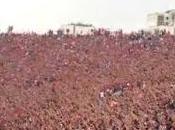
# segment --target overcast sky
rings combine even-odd
[[[148,13],[165,11],[169,9],[175,9],[175,0],[0,0],[0,30],[2,31],[6,29],[8,25],[14,25],[15,31],[29,31],[34,30],[32,31],[42,32],[47,30],[50,28],[55,30],[60,27],[60,25],[67,23],[74,22],[80,22],[93,24],[98,27],[105,27],[113,29],[117,29],[121,28],[127,31],[130,30],[135,30],[139,28],[145,28],[146,24],[146,16]]]

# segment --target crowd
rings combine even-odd
[[[94,35],[79,36],[63,35],[60,31],[56,34],[50,31],[48,34],[40,35],[34,33],[18,34],[13,33],[0,35],[0,129],[7,130],[11,129],[15,130],[22,129],[43,129],[50,130],[54,129],[63,130],[99,130],[136,129],[171,130],[175,129],[175,67],[175,37],[168,33],[154,34],[147,33],[143,31],[136,33],[125,34],[121,31],[111,32],[102,29],[94,32]]]

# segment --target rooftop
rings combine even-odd
[[[78,23],[72,23],[68,25],[73,25],[86,27],[93,27],[93,25],[92,24],[88,24]]]
[[[171,9],[173,10],[169,10],[164,13],[175,13],[175,9]]]

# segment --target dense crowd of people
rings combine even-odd
[[[49,31],[49,34],[41,35],[35,33],[17,34],[12,33],[0,35],[0,129],[7,130],[11,129],[16,130],[22,129],[35,130],[41,129],[52,130],[115,130],[121,129],[124,130],[134,129],[149,130],[171,130],[175,129],[175,62],[175,36],[163,32],[156,34],[152,34],[142,31],[135,33],[126,34],[121,31],[111,32],[101,29],[94,32],[94,35],[79,36],[63,35],[59,30],[57,34]]]

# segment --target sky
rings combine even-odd
[[[146,18],[147,14],[157,12],[162,12],[171,9],[175,9],[175,0],[0,0],[0,32],[5,31],[9,25],[14,25],[14,31],[19,32],[27,32],[31,31],[38,32],[45,32],[50,29],[57,30],[61,25],[66,24],[73,22],[80,22],[85,23],[92,24],[97,27],[101,27],[108,28],[112,30],[122,29],[125,31],[130,31],[139,29],[146,28]]]

